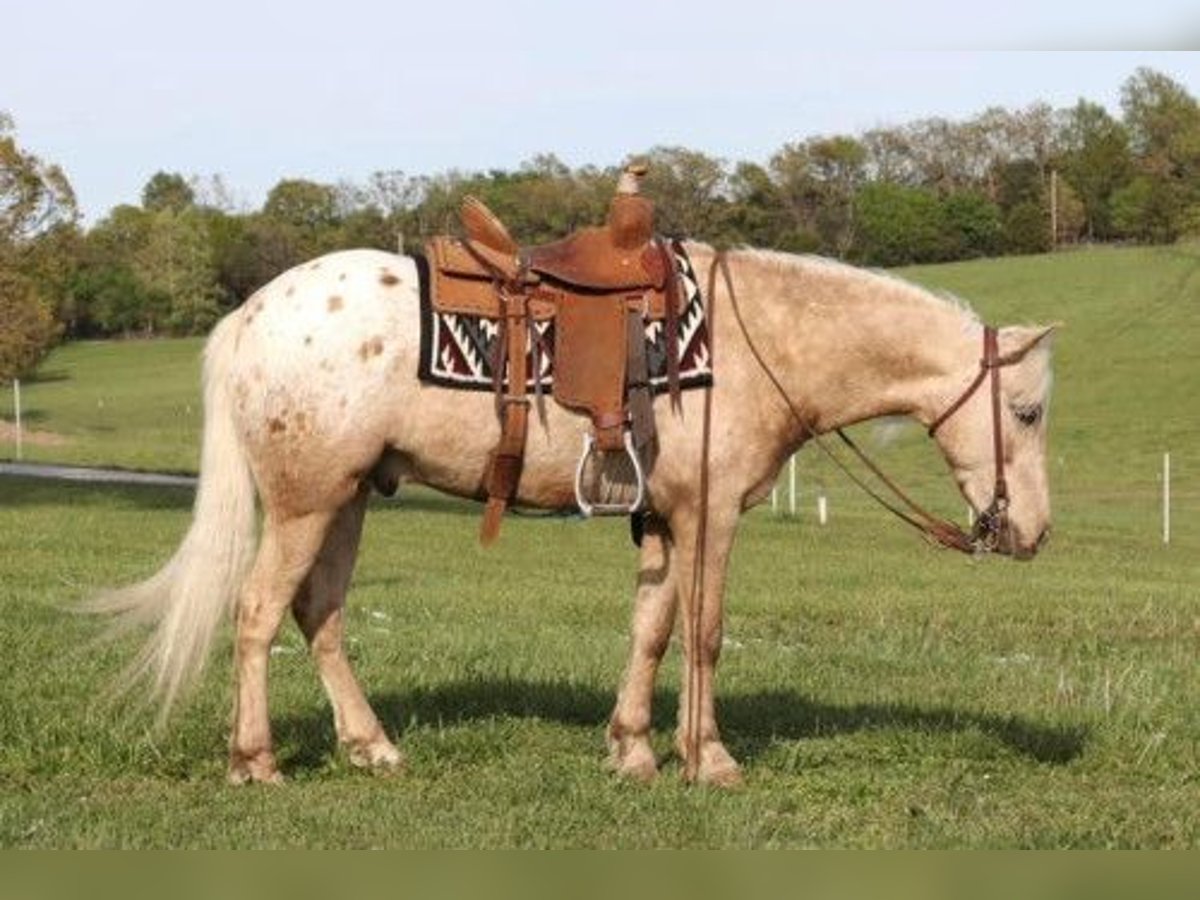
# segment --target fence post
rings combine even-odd
[[[797,494],[796,471],[796,458],[794,454],[789,461],[789,512],[790,516],[795,517],[797,513]]]
[[[1170,452],[1164,452],[1162,477],[1163,485],[1162,495],[1163,513],[1163,544],[1169,544],[1171,523],[1170,518]]]
[[[19,379],[14,379],[13,385],[14,397],[15,421],[16,436],[15,440],[16,446],[16,460],[21,462],[23,450],[22,417],[20,383]]]

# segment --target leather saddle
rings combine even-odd
[[[592,428],[586,436],[575,479],[576,502],[585,514],[637,514],[645,505],[645,472],[652,463],[656,445],[644,335],[646,321],[664,320],[667,335],[668,381],[674,401],[678,400],[678,321],[680,298],[674,260],[666,243],[653,237],[653,203],[639,194],[639,181],[646,168],[631,166],[621,175],[605,226],[583,227],[559,241],[521,248],[500,220],[478,198],[466,197],[460,211],[463,237],[438,236],[428,241],[432,303],[439,312],[482,316],[497,320],[501,329],[494,363],[495,387],[502,434],[490,456],[482,484],[488,498],[480,538],[487,545],[497,536],[502,515],[519,482],[527,433],[530,378],[538,400],[541,395],[540,339],[532,328],[535,322],[554,320],[553,396],[563,407],[591,416]],[[596,454],[624,453],[633,469],[635,484],[633,499],[610,503],[588,493],[583,473]]]

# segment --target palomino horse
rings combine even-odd
[[[205,427],[193,524],[172,559],[151,579],[107,595],[106,608],[154,628],[133,669],[151,678],[166,708],[201,669],[215,633],[227,610],[236,615],[236,689],[228,774],[233,782],[279,780],[268,719],[267,674],[270,645],[290,608],[311,648],[333,710],[338,739],[358,766],[394,767],[403,761],[355,680],[343,646],[343,611],[371,486],[387,491],[408,479],[463,497],[480,497],[485,458],[499,436],[493,396],[435,388],[418,382],[418,270],[411,258],[361,249],[328,255],[282,274],[218,324],[207,345],[204,373]],[[738,518],[767,495],[784,460],[813,435],[874,417],[906,413],[928,426],[966,395],[934,436],[967,500],[979,512],[992,507],[999,445],[1009,500],[1001,551],[1032,557],[1049,527],[1044,411],[1051,382],[1046,328],[1000,328],[997,347],[1004,366],[1000,395],[967,390],[979,374],[984,327],[965,307],[897,279],[818,259],[741,249],[726,256],[731,277],[706,298],[713,324],[714,388],[685,392],[677,412],[665,396],[656,401],[660,451],[648,481],[651,509],[641,550],[628,663],[608,731],[610,764],[623,775],[645,780],[657,772],[649,738],[652,685],[680,608],[689,665],[675,744],[692,772],[704,783],[736,782],[739,768],[720,740],[713,704],[713,676],[721,646],[724,579]],[[549,403],[545,424],[532,424],[516,502],[535,507],[566,506],[586,419]],[[710,478],[705,523],[699,490],[706,401],[711,403]],[[696,272],[708,272],[716,257],[711,247],[687,244]],[[256,553],[256,491],[263,512]]]

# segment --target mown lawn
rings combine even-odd
[[[354,661],[383,720],[410,757],[406,774],[381,779],[353,771],[334,751],[330,715],[296,630],[288,627],[272,660],[272,708],[287,787],[232,789],[223,782],[231,657],[226,636],[197,695],[161,735],[149,731],[150,714],[107,704],[103,691],[131,653],[132,643],[97,644],[98,623],[68,611],[86,593],[146,574],[167,557],[188,525],[191,494],[182,489],[94,487],[0,478],[0,644],[6,649],[0,689],[0,846],[553,846],[1194,847],[1200,844],[1200,611],[1195,586],[1200,550],[1194,390],[1200,379],[1200,257],[1183,248],[1087,252],[936,267],[905,274],[962,294],[992,321],[1061,319],[1051,444],[1056,523],[1051,547],[1032,564],[971,560],[929,550],[855,493],[816,452],[801,454],[802,518],[793,523],[761,510],[749,514],[734,557],[719,692],[724,737],[745,765],[746,786],[727,792],[686,788],[672,759],[650,788],[616,781],[603,770],[603,730],[623,661],[635,556],[621,523],[513,516],[498,547],[485,553],[475,543],[478,508],[413,488],[372,510],[350,600],[349,633]],[[199,342],[70,345],[56,352],[25,396],[36,426],[70,436],[73,443],[35,450],[42,458],[163,469],[194,468]],[[862,436],[907,483],[952,514],[961,508],[933,451],[917,430],[865,429]],[[679,671],[672,650],[655,703],[659,749],[668,755]],[[1172,545],[1161,543],[1158,471],[1164,449],[1173,453],[1175,512]],[[813,523],[812,494],[822,485],[832,502],[829,526]]]
[[[146,714],[113,711],[101,695],[131,645],[96,646],[96,623],[64,610],[94,586],[130,580],[167,555],[187,524],[187,490],[69,486],[22,480],[4,482],[0,526],[4,547],[2,640],[7,672],[0,686],[0,842],[9,846],[1193,846],[1200,842],[1197,654],[1200,630],[1193,584],[1195,553],[1094,529],[1060,534],[1052,551],[1031,565],[965,559],[924,549],[875,513],[846,513],[824,529],[751,515],[735,557],[720,692],[724,736],[746,767],[746,787],[728,792],[686,788],[673,761],[651,788],[619,783],[602,769],[604,724],[623,659],[633,554],[619,524],[514,517],[499,548],[487,554],[474,545],[475,509],[417,491],[373,509],[350,604],[349,637],[355,662],[379,712],[410,758],[407,774],[384,779],[355,772],[335,754],[329,713],[295,629],[286,630],[273,659],[273,713],[288,787],[236,789],[223,784],[230,659],[224,640],[199,693],[162,736],[153,735]],[[678,672],[674,651],[656,699],[660,750],[668,752]],[[539,553],[549,544],[573,565],[557,568]]]

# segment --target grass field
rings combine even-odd
[[[1195,585],[1200,549],[1194,390],[1200,383],[1200,256],[1183,248],[1084,252],[913,270],[908,276],[967,296],[990,321],[1061,319],[1052,432],[1056,532],[1049,549],[1030,566],[931,552],[860,497],[814,452],[801,455],[805,516],[796,524],[757,510],[748,517],[734,557],[719,692],[724,737],[745,765],[746,785],[732,792],[687,789],[672,761],[650,788],[616,782],[602,768],[604,724],[624,657],[634,555],[620,523],[514,516],[499,547],[486,553],[474,544],[477,508],[416,489],[374,504],[350,601],[348,627],[354,661],[383,720],[410,757],[406,774],[383,779],[355,772],[333,750],[333,724],[297,632],[289,628],[273,655],[272,709],[287,788],[233,789],[223,783],[231,646],[223,639],[200,691],[163,736],[151,733],[145,713],[112,710],[101,694],[132,646],[94,644],[98,624],[66,610],[91,589],[140,577],[165,559],[188,525],[188,490],[64,485],[18,479],[0,480],[0,642],[6,650],[0,685],[0,846],[557,846],[1192,847],[1200,845],[1200,612]],[[57,351],[25,394],[35,427],[67,436],[69,444],[31,448],[39,458],[171,470],[195,467],[197,342],[72,345]],[[935,454],[914,428],[886,440],[868,427],[862,435],[903,478],[952,514],[960,509]],[[1160,542],[1157,474],[1163,450],[1173,452],[1175,515],[1172,545]],[[655,702],[660,748],[668,752],[679,660],[671,653]],[[817,528],[807,510],[818,482],[832,498],[832,522]],[[557,570],[535,560],[550,542],[573,566]]]

